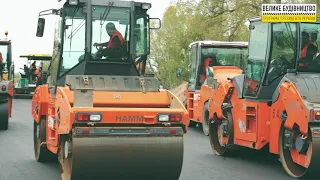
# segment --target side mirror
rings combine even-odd
[[[176,70],[176,75],[178,78],[182,76],[182,68],[181,67],[177,67]]]
[[[38,23],[36,36],[38,37],[42,37],[44,32],[45,24],[45,19],[43,18],[38,18]]]
[[[158,18],[149,18],[149,29],[160,29],[161,27],[161,20]]]

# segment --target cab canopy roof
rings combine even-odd
[[[193,45],[198,44],[200,46],[235,46],[246,47],[248,46],[248,42],[242,41],[229,41],[231,42],[225,41],[213,41],[207,40],[205,41],[197,41],[193,42],[188,46],[191,47]]]
[[[8,40],[0,39],[0,45],[7,45],[11,43],[11,40]]]
[[[52,57],[52,55],[50,54],[29,54],[27,55],[20,55],[20,58],[28,58],[28,60],[34,60],[47,61],[51,61]]]

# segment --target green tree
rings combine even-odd
[[[197,39],[196,36],[191,29],[191,25],[187,22],[195,16],[194,8],[196,1],[188,0],[190,1],[183,1],[181,0],[176,2],[176,4],[171,6],[167,8],[162,21],[162,27],[160,30],[152,32],[151,43],[151,59],[153,63],[153,68],[151,67],[156,74],[158,78],[164,87],[170,89],[175,87],[181,83],[182,81],[187,79],[187,75],[186,71],[187,67],[187,58],[188,46],[193,39]],[[180,67],[183,69],[181,78],[176,77],[176,67]]]
[[[156,74],[156,76],[165,88],[170,89],[175,87],[183,81],[187,80],[188,75],[187,74],[189,44],[195,41],[204,40],[235,41],[248,41],[249,33],[246,23],[250,17],[255,17],[260,16],[261,4],[266,3],[317,3],[317,14],[320,15],[320,0],[199,0],[176,0],[175,3],[167,8],[162,19],[162,28],[156,31],[152,31],[151,36],[151,54],[148,66],[148,70]],[[183,68],[182,77],[178,78],[176,76],[176,68],[179,67]]]

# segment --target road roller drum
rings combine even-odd
[[[136,179],[145,180],[149,179],[160,180],[178,180],[180,175],[183,159],[183,132],[181,128],[75,128],[74,133],[70,138],[62,141],[61,149],[59,149],[59,160],[63,179],[100,179],[107,180],[105,179],[115,180]],[[82,132],[91,131],[87,135]],[[174,132],[176,134],[170,134]]]

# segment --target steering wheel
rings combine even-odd
[[[108,48],[106,46],[106,44],[97,44],[95,45],[94,45],[97,51],[97,53],[96,51],[93,55],[92,53],[92,56],[95,60],[96,58],[99,59],[103,57],[103,53],[102,53],[104,49]]]
[[[106,47],[106,45],[97,45],[95,46],[98,51],[105,49]],[[103,48],[104,46],[105,48]]]

